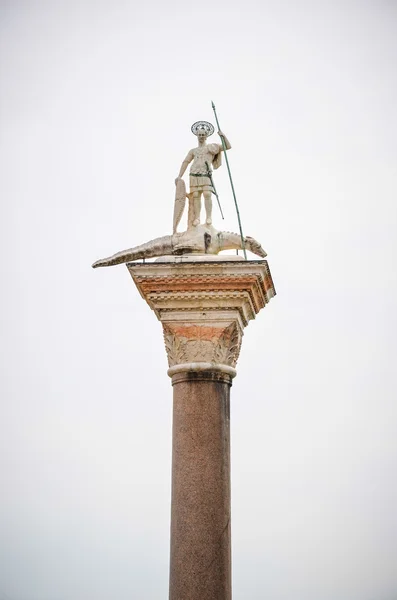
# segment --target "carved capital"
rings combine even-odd
[[[164,340],[167,353],[169,367],[187,363],[213,363],[235,367],[237,362],[241,346],[242,334],[236,321],[228,324],[217,323],[199,324],[177,322],[171,323],[163,323]]]

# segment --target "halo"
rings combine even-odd
[[[200,130],[204,130],[208,138],[210,136],[214,133],[214,126],[210,123],[206,121],[197,121],[192,125],[191,130],[193,134],[197,136]]]

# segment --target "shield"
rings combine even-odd
[[[186,188],[185,183],[183,179],[178,179],[176,186],[175,201],[174,205],[173,226],[173,233],[176,233],[178,225],[182,217],[185,206],[186,200]]]

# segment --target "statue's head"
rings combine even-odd
[[[198,141],[201,142],[205,142],[208,136],[207,131],[206,133],[205,129],[199,129],[196,135],[197,135]]]
[[[199,142],[203,143],[209,136],[213,134],[214,128],[212,124],[208,122],[204,121],[198,121],[192,125],[191,130],[193,134],[197,136]]]

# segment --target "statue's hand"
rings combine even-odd
[[[178,180],[179,182],[182,178],[178,176],[175,180],[175,185],[179,184],[178,183]]]
[[[222,131],[220,130],[219,129],[218,134],[220,137],[225,137]]]

